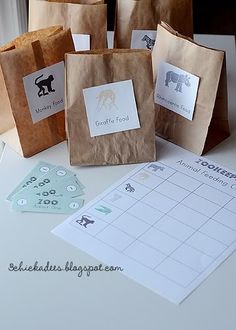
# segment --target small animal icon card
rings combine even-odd
[[[66,197],[55,196],[51,198],[49,197],[42,197],[40,198],[34,195],[35,196],[28,196],[24,198],[13,199],[12,205],[12,209],[17,212],[25,212],[42,213],[65,214],[72,214],[76,211],[80,209],[84,204],[84,200],[80,199],[73,199]]]
[[[156,39],[157,30],[133,30],[132,32],[131,39],[131,43],[130,48],[133,49],[146,49],[151,51],[153,49]]]
[[[194,112],[200,78],[194,75],[166,62],[161,61],[159,65],[154,97],[155,103],[160,105],[184,117],[189,120],[193,120]]]
[[[28,104],[32,119],[33,123],[37,122],[63,110],[64,110],[64,87],[65,83],[64,80],[64,62],[62,61],[42,69],[23,77],[23,82]]]
[[[92,137],[140,128],[140,124],[137,109],[132,80],[126,80],[83,89],[83,92],[90,135]]]
[[[91,46],[90,45],[90,35],[84,34],[72,34],[72,36],[76,52],[77,51],[90,50]]]

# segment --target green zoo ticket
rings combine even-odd
[[[54,186],[47,186],[43,189],[38,190],[34,190],[34,194],[40,197],[45,197],[53,195],[56,197],[75,197],[83,195],[84,193],[80,185],[75,177],[70,177],[69,179],[65,180],[64,180],[59,184]],[[20,196],[21,194],[20,193],[16,196]],[[25,191],[25,194],[27,194],[27,191]],[[22,195],[24,195],[24,192],[22,192]],[[32,191],[29,192],[32,193]]]
[[[29,173],[18,185],[10,194],[7,198],[7,200],[11,201],[13,196],[18,192],[21,190],[30,186],[37,180],[41,177],[43,176],[56,166],[42,161],[40,161]]]
[[[14,190],[7,198],[12,201],[12,209],[16,211],[31,212],[37,212],[58,213],[71,214],[83,206],[85,200],[77,199],[79,196],[84,195],[83,191],[84,187],[74,173],[61,166],[56,166],[43,162],[39,162],[39,163]]]
[[[23,188],[23,189],[14,195],[14,197],[19,196],[19,195],[24,193],[31,194],[35,194],[35,192],[41,192],[48,188],[49,187],[53,187],[53,188],[58,185],[63,183],[63,180],[65,183],[67,179],[68,181],[68,178],[75,177],[75,174],[61,166],[56,166],[51,170],[47,173],[41,177],[28,187]]]
[[[28,212],[51,213],[71,214],[81,208],[84,204],[84,200],[80,199],[73,199],[69,197],[56,197],[46,196],[48,197],[40,196],[33,196],[26,198],[14,198],[12,205],[12,209],[15,211]]]

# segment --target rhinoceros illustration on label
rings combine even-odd
[[[165,82],[165,86],[169,87],[169,83],[171,82],[175,84],[176,84],[176,86],[175,91],[183,93],[182,92],[182,88],[183,84],[188,87],[192,86],[191,85],[189,79],[190,81],[190,77],[186,74],[178,74],[173,71],[168,71],[166,74]]]

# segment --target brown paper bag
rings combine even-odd
[[[164,20],[174,28],[184,35],[192,37],[193,33],[192,6],[192,0],[117,0],[115,30],[115,38],[114,43],[116,48],[142,48],[146,47],[151,50],[149,44],[150,42],[152,47],[155,40],[153,36],[148,34],[148,30],[152,30],[156,31],[157,24]],[[143,30],[144,34],[140,34],[141,41],[143,38],[143,47],[137,46],[131,47],[132,41],[132,33],[136,30]],[[145,39],[145,34],[149,38]]]
[[[33,155],[66,139],[65,138],[64,111],[58,112],[46,118],[34,123],[29,109],[29,105],[23,80],[27,76],[33,73],[37,74],[38,70],[54,65],[61,64],[63,69],[64,54],[74,50],[73,43],[70,30],[63,30],[61,26],[58,26],[26,33],[4,46],[0,48],[0,138],[23,156],[28,157]],[[41,115],[40,111],[45,108],[47,110],[44,105],[45,97],[49,92],[44,84],[38,81],[43,78],[40,73],[40,77],[36,81],[41,87],[41,93],[37,95],[39,88],[35,83],[35,97],[42,106],[36,110]],[[50,86],[53,96],[53,87],[54,81]],[[64,76],[62,72],[62,81]]]
[[[100,4],[104,3],[104,0],[45,0],[49,2],[65,3],[81,4]]]
[[[84,34],[90,36],[90,49],[103,48],[107,47],[107,5],[102,1],[90,0],[58,1],[30,0],[29,5],[29,31],[35,30],[53,25],[61,25],[66,29],[70,28],[72,35]]]
[[[156,132],[161,136],[199,155],[208,151],[229,136],[228,112],[227,99],[227,91],[225,57],[225,52],[204,47],[181,35],[172,29],[166,24],[162,23],[157,30],[158,45],[155,45],[152,53],[154,76],[154,80],[158,79],[158,75],[160,75],[160,69],[164,62],[168,63],[189,73],[199,77],[199,81],[193,117],[193,120],[188,120],[179,114],[167,109],[171,105],[164,107],[156,104]],[[167,80],[168,89],[176,87],[173,94],[180,94],[178,89],[178,83],[173,75],[170,78],[170,84]],[[182,93],[185,91],[184,97],[188,96],[190,92],[182,79],[179,85],[182,85]],[[160,83],[155,86],[160,89]],[[161,84],[166,86],[164,80]],[[169,102],[169,100],[163,102]]]
[[[97,165],[134,163],[152,161],[156,160],[154,117],[153,86],[152,79],[152,69],[150,52],[143,50],[107,50],[109,49],[72,53],[66,55],[66,124],[71,165]],[[86,113],[85,101],[83,93],[83,89],[95,86],[99,86],[115,82],[119,82],[123,83],[130,79],[134,89],[134,97],[140,123],[140,128],[117,132],[105,135],[91,137],[88,121],[88,108]],[[112,87],[109,85],[104,87],[102,92],[93,97],[99,106],[93,106],[92,111],[105,111],[107,118],[112,120],[114,116],[115,111],[118,110],[118,116],[122,117],[125,112],[131,110],[127,107],[128,99],[127,89],[118,101],[125,100],[126,104],[122,109],[115,98],[112,106],[108,109],[105,104],[98,103],[102,100],[100,97],[111,93]]]

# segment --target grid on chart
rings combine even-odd
[[[188,286],[218,258],[223,254],[228,247],[236,241],[236,198],[187,175],[175,170],[163,163],[156,162],[144,165],[141,169],[117,186],[101,199],[87,209],[86,213],[82,215],[77,219],[72,220],[71,224],[94,238],[106,244],[108,248],[114,249],[127,257],[136,261],[152,271],[184,288]]]

